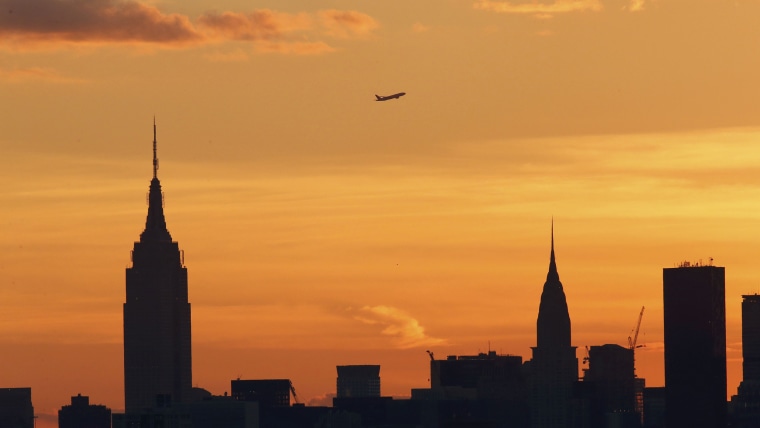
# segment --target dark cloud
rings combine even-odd
[[[179,14],[167,14],[160,11],[156,7],[129,0],[0,0],[0,37],[22,43],[67,42],[132,42],[174,44],[186,44],[202,40],[203,36],[197,32],[187,17]]]
[[[0,41],[18,46],[70,43],[134,43],[170,46],[185,46],[197,43],[209,43],[229,41],[252,42],[256,51],[295,54],[316,54],[334,51],[333,47],[321,39],[325,37],[342,38],[363,37],[379,26],[371,16],[354,11],[329,10],[312,13],[286,13],[263,9],[250,12],[206,12],[195,21],[184,15],[163,12],[154,6],[135,0],[0,0]]]

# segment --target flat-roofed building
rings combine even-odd
[[[380,374],[380,365],[345,365],[343,366],[337,366],[337,398],[356,397],[381,397]]]

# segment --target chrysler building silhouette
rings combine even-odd
[[[191,352],[191,312],[188,296],[187,270],[177,243],[173,241],[167,228],[163,210],[163,196],[157,175],[158,167],[155,118],[154,121],[153,158],[153,176],[150,185],[146,226],[132,252],[132,267],[126,268],[126,302],[123,307],[124,325],[124,349],[125,409],[126,413],[140,412],[153,407],[186,402],[190,397],[192,385]]]
[[[571,346],[571,325],[566,297],[559,276],[555,260],[553,226],[552,221],[551,253],[548,272],[541,296],[537,322],[537,346],[532,348],[533,357],[530,363],[529,400],[531,411],[531,427],[536,428],[564,428],[570,426],[572,414],[571,402],[573,386],[578,379],[578,361],[576,355],[576,347]]]

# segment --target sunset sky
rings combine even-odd
[[[615,0],[498,1],[483,0],[0,0],[0,387],[31,387],[39,428],[57,426],[56,411],[78,393],[118,411],[123,409],[122,309],[131,248],[144,227],[151,170],[153,117],[158,124],[158,152],[168,228],[185,253],[192,307],[193,383],[218,395],[228,391],[230,379],[291,378],[302,402],[318,404],[335,392],[336,364],[380,364],[383,395],[408,396],[411,388],[429,387],[427,348],[438,358],[493,350],[530,358],[540,294],[548,269],[551,221],[554,217],[557,264],[570,309],[573,340],[581,360],[586,346],[627,342],[642,306],[646,306],[637,353],[637,373],[651,386],[663,386],[662,269],[686,260],[725,266],[730,396],[741,380],[741,295],[759,292],[760,208],[760,1]],[[398,101],[374,102],[374,94],[408,93]]]

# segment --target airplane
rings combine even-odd
[[[387,96],[383,96],[375,95],[376,97],[376,101],[386,101],[392,99],[397,99],[406,94],[405,92],[401,92],[391,95]]]

